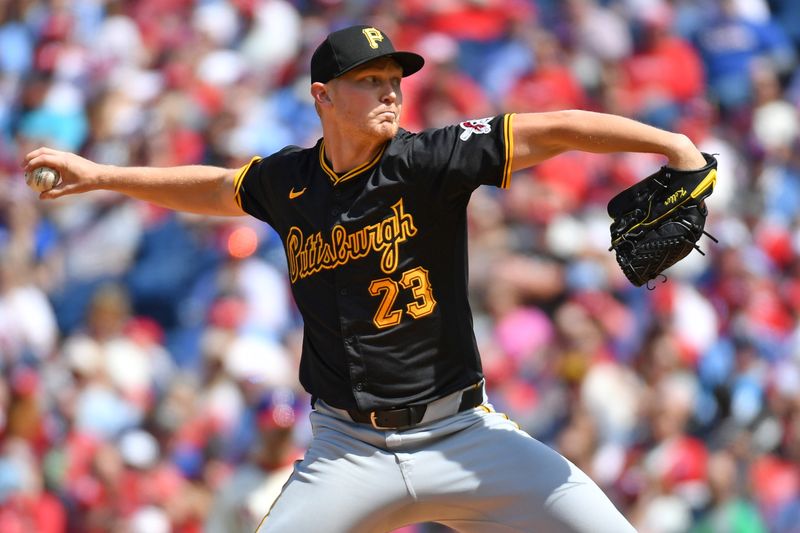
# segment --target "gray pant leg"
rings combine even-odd
[[[469,426],[417,452],[407,459],[413,463],[408,466],[409,480],[420,502],[436,503],[438,510],[427,519],[443,523],[461,532],[505,532],[514,531],[538,533],[627,533],[635,531],[602,491],[587,475],[555,451],[521,431],[502,414],[482,412],[476,408]],[[404,445],[413,448],[415,438],[425,440],[426,436],[422,430],[415,436],[409,431],[403,435]]]
[[[383,433],[342,421],[315,411],[311,416],[314,437],[304,459],[297,464],[282,492],[259,527],[256,533],[368,533],[389,531],[408,523],[404,508],[412,502],[394,453],[380,449]]]

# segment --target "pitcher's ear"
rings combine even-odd
[[[316,82],[311,85],[311,94],[315,102],[321,105],[330,103],[330,97],[328,93],[327,88],[322,82]]]

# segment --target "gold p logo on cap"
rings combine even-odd
[[[373,49],[378,49],[378,43],[384,40],[384,38],[381,32],[375,28],[370,27],[362,30],[363,33],[369,42],[369,46]]]

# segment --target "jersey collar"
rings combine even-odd
[[[372,159],[360,165],[341,175],[337,174],[330,166],[327,161],[325,155],[325,145],[323,139],[320,144],[319,155],[319,159],[320,165],[323,170],[329,177],[334,185],[338,185],[340,183],[350,179],[366,171],[375,166],[382,156],[386,148],[389,143],[387,142]]]

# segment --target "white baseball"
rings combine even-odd
[[[59,182],[60,178],[59,174],[55,169],[48,167],[38,167],[32,172],[26,172],[25,175],[26,182],[29,187],[35,191],[42,192],[52,189]]]

